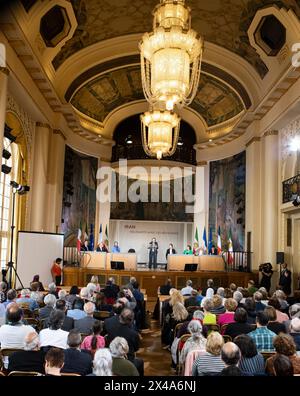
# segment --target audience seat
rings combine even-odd
[[[181,375],[183,370],[183,367],[181,363],[180,362],[180,358],[179,360],[181,350],[183,349],[185,343],[191,336],[191,334],[185,334],[181,336],[179,341],[178,344],[176,353],[177,359],[176,358],[177,362],[176,371],[177,375]]]
[[[23,311],[24,320],[25,319],[32,318],[33,316],[33,312],[28,308],[23,308],[21,307]]]
[[[26,318],[27,324],[33,327],[37,330],[39,330],[39,320],[38,320],[35,318]]]
[[[207,335],[208,335],[213,331],[220,332],[220,326],[217,324],[205,324],[204,327],[206,327],[207,331]]]
[[[17,352],[23,349],[17,348],[7,348],[6,349],[2,349],[1,348],[0,353],[2,357],[8,356],[9,357],[15,352]]]
[[[265,361],[269,358],[275,355],[276,354],[275,350],[274,352],[266,351],[262,351],[260,352],[264,358]]]
[[[183,324],[184,323],[178,323],[175,327],[174,334],[174,338],[176,338],[178,333],[181,328]]]
[[[82,376],[80,374],[76,373],[61,373],[61,376]]]
[[[8,376],[42,376],[44,375],[38,372],[34,372],[18,371],[13,371],[9,373]]]
[[[103,320],[110,317],[111,316],[110,312],[106,311],[95,311],[93,315],[94,319],[101,320]]]

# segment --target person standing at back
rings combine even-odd
[[[59,286],[61,283],[62,268],[61,267],[62,260],[61,258],[57,258],[53,264],[51,270],[52,278],[53,276],[53,281],[55,282],[56,286]]]

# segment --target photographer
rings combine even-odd
[[[271,286],[271,278],[273,274],[272,266],[271,263],[264,263],[259,266],[259,271],[261,272],[262,276],[260,284],[260,287],[264,287],[267,291],[269,293]]]

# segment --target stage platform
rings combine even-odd
[[[146,289],[148,298],[157,298],[157,293],[158,287],[164,284],[167,278],[170,278],[174,287],[180,289],[184,287],[187,280],[192,279],[194,288],[201,288],[206,286],[206,283],[209,278],[213,279],[216,287],[220,286],[227,287],[230,283],[234,283],[238,286],[246,287],[248,280],[252,279],[257,282],[258,280],[258,273],[235,272],[205,271],[190,272],[180,271],[156,270],[142,269],[134,271],[118,270],[107,270],[73,267],[64,267],[63,274],[63,282],[64,286],[78,285],[80,287],[86,286],[93,275],[97,275],[101,285],[105,285],[109,277],[114,277],[117,285],[124,285],[128,283],[131,276],[136,277],[141,289]]]

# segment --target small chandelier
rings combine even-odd
[[[173,110],[175,105],[181,107],[189,105],[193,100],[196,94],[200,77],[203,46],[203,41],[191,27],[190,8],[185,5],[185,0],[160,0],[160,4],[156,6],[153,13],[154,17],[153,28],[153,33],[145,33],[139,46],[141,54],[142,83],[145,97],[150,104],[153,105],[158,102],[164,102],[167,110]]]
[[[152,156],[156,156],[159,161],[164,156],[170,156],[174,154],[176,150],[179,135],[180,119],[178,115],[169,111],[165,111],[153,110],[155,111],[147,112],[141,116],[142,132],[142,141],[144,149],[147,155]]]

